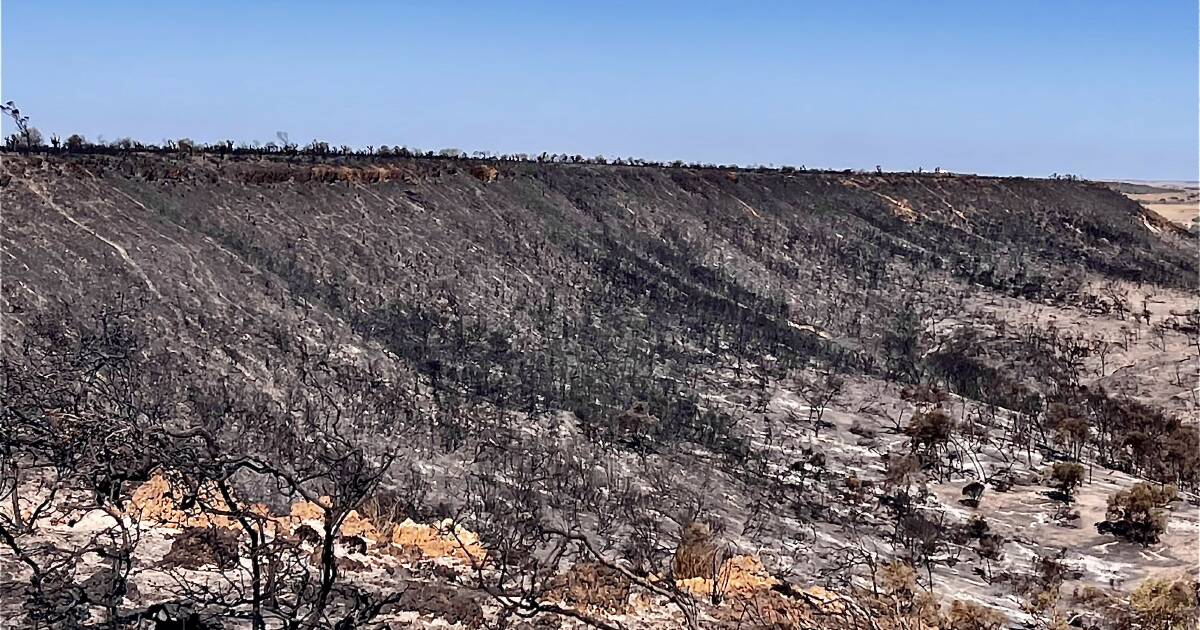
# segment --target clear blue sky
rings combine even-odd
[[[1045,175],[1057,171],[1097,178],[1197,179],[1197,8],[1195,0],[940,2],[663,1],[543,2],[206,1],[178,2],[3,0],[2,98],[15,100],[43,132],[115,138],[271,141],[280,129],[302,144],[316,137],[337,144],[528,152],[542,151],[704,161],[904,170],[922,166],[983,173]]]

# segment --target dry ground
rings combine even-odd
[[[1129,192],[1125,193],[1129,198],[1183,227],[1188,228],[1200,223],[1200,184],[1193,182],[1153,182],[1145,184],[1158,190],[1143,192]]]

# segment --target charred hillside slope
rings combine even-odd
[[[270,488],[290,487],[287,498],[333,496],[326,513],[344,516],[382,486],[406,495],[394,515],[460,517],[523,570],[550,545],[544,525],[606,539],[602,556],[628,561],[640,577],[670,574],[672,550],[689,523],[704,522],[729,543],[762,550],[767,570],[842,588],[891,557],[906,561],[923,584],[988,598],[993,571],[1028,574],[1028,557],[1062,560],[1058,548],[1092,548],[1095,536],[1066,539],[1059,529],[1077,500],[1088,532],[1105,519],[1105,494],[1151,478],[1194,492],[1200,473],[1194,434],[1193,349],[1198,335],[1196,239],[1104,185],[1075,181],[943,175],[788,172],[398,158],[256,158],[134,153],[127,155],[4,156],[0,178],[5,421],[34,435],[13,452],[64,442],[56,471],[111,499],[161,467],[197,484],[223,483],[275,509]],[[986,485],[1012,498],[974,562],[988,587],[956,563],[962,550],[984,539],[953,505],[972,480],[975,508]],[[1132,551],[1114,562],[1131,579],[1184,565],[1194,521],[1167,528],[1151,568]],[[1037,487],[1055,460],[1099,467],[1086,492],[1064,481],[1052,504]],[[532,581],[517,595],[504,582],[475,585],[504,605],[528,614],[545,593]],[[120,440],[94,446],[63,417],[94,427],[128,422]],[[1054,579],[1116,584],[1108,572]],[[311,561],[336,567],[332,541]],[[657,596],[682,597],[677,588],[642,585]],[[1022,545],[1008,562],[996,549]]]
[[[965,176],[790,174],[585,165],[504,164],[490,184],[459,162],[408,160],[325,162],[136,157],[6,158],[4,196],[5,299],[34,305],[54,299],[86,304],[133,289],[146,295],[159,324],[228,345],[230,351],[261,360],[272,351],[267,332],[300,333],[290,311],[296,306],[410,362],[449,361],[439,325],[452,320],[470,340],[462,352],[498,352],[501,363],[515,370],[527,356],[592,336],[627,330],[684,338],[693,350],[759,356],[772,349],[875,369],[887,361],[881,342],[894,319],[920,303],[948,299],[948,286],[1064,303],[1086,299],[1080,287],[1090,277],[1190,288],[1196,276],[1195,240],[1103,186],[1077,182]],[[429,327],[430,338],[414,339],[407,331]],[[220,337],[225,325],[234,325],[239,333]],[[576,357],[584,348],[560,349]]]
[[[1095,278],[1189,288],[1196,279],[1195,240],[1104,186],[1065,181],[949,176],[765,173],[583,165],[503,164],[492,182],[463,162],[437,160],[301,161],[101,156],[5,159],[4,198],[5,299],[25,313],[56,301],[86,310],[125,294],[143,299],[154,330],[170,334],[175,353],[260,377],[294,360],[292,339],[328,336],[420,373],[448,396],[442,404],[484,400],[503,408],[527,411],[570,410],[589,426],[642,399],[670,424],[695,422],[700,393],[688,384],[715,365],[768,362],[780,372],[810,364],[918,381],[925,328],[958,310],[963,299],[983,291],[1060,304],[1106,303],[1082,288]],[[27,319],[8,313],[10,325]]]
[[[271,370],[294,363],[295,339],[334,339],[421,374],[448,404],[481,401],[520,411],[571,410],[588,426],[641,399],[671,423],[695,422],[699,398],[695,379],[715,366],[753,363],[783,372],[809,364],[915,382],[925,374],[933,323],[955,315],[972,295],[1007,295],[1033,302],[1133,310],[1117,296],[1091,295],[1084,284],[1100,280],[1190,288],[1197,277],[1196,240],[1104,186],[1065,181],[961,176],[771,173],[561,164],[502,163],[494,182],[463,162],[439,160],[283,161],[137,155],[130,157],[8,157],[3,188],[6,322],[14,333],[31,314],[57,301],[81,312],[123,295],[145,301],[146,322],[180,354],[198,366],[270,378]]]

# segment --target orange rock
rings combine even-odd
[[[344,536],[358,536],[376,542],[384,540],[383,536],[369,519],[363,517],[356,511],[352,511],[347,514],[341,528],[341,534]]]
[[[291,506],[290,513],[290,517],[297,521],[314,520],[323,521],[325,517],[325,513],[322,505],[327,507],[331,505],[331,498],[323,496],[318,498],[318,503],[315,503],[303,500],[295,503]]]
[[[729,588],[739,590],[750,589],[754,590],[761,589],[768,589],[780,582],[771,576],[758,557],[750,555],[738,555],[727,560],[722,567],[722,576],[728,575]]]
[[[845,606],[840,596],[820,586],[814,585],[802,590],[806,593],[819,602],[821,607],[827,609],[835,609],[838,611],[844,610]]]
[[[391,539],[391,543],[405,548],[418,550],[422,556],[429,558],[453,558],[479,561],[485,558],[486,551],[480,546],[478,536],[460,526],[454,526],[448,518],[436,527],[416,523],[409,518],[393,527]]]
[[[780,582],[771,576],[757,556],[739,555],[727,559],[722,565],[718,574],[718,590],[725,594],[746,593],[762,590],[767,590]],[[713,592],[713,580],[709,578],[695,577],[676,581],[679,587],[697,596],[706,597]]]
[[[129,516],[161,526],[178,528],[205,527],[213,526],[228,528],[237,528],[234,520],[222,515],[212,515],[198,505],[194,504],[184,509],[181,504],[188,493],[176,488],[161,472],[156,471],[152,477],[135,490],[129,502],[129,506],[126,512]],[[216,489],[210,485],[200,487],[194,502],[204,506],[209,510],[228,511],[229,507]]]

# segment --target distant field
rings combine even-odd
[[[1196,182],[1111,182],[1110,187],[1143,205],[1143,206],[1184,227],[1190,227],[1195,224],[1200,224],[1200,185]]]

